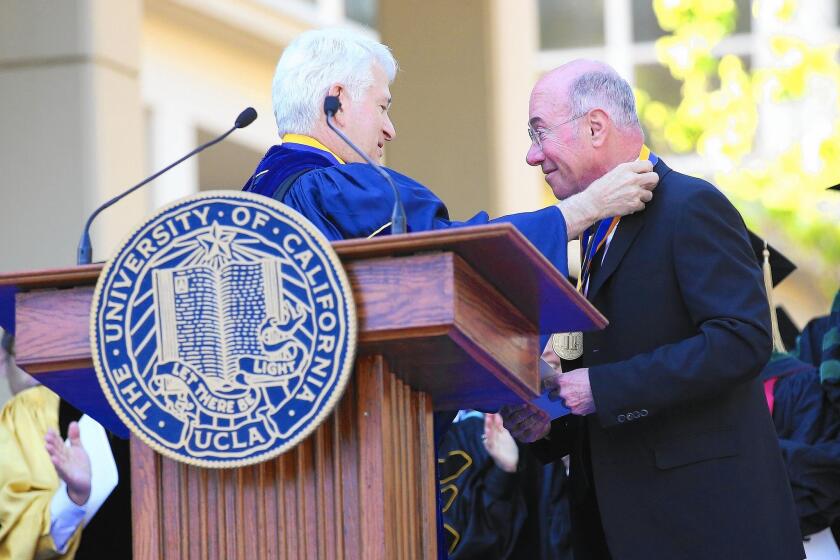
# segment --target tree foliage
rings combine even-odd
[[[798,11],[796,0],[753,0],[753,20],[764,29],[783,30],[765,35],[769,64],[748,70],[740,58],[731,54],[716,56],[713,51],[735,28],[737,9],[734,0],[652,0],[659,25],[668,33],[656,42],[657,57],[683,85],[680,105],[671,106],[651,98],[645,91],[637,91],[639,112],[653,148],[663,152],[699,153],[714,182],[733,200],[751,227],[761,231],[776,230],[788,243],[802,249],[793,260],[810,262],[821,269],[825,292],[835,291],[840,280],[840,193],[825,190],[840,181],[840,66],[837,61],[837,44],[812,44],[808,39],[784,32]],[[787,127],[772,119],[790,123]]]

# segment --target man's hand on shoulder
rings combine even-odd
[[[91,491],[92,477],[90,458],[81,443],[79,426],[77,422],[72,422],[68,428],[68,435],[69,445],[68,447],[55,430],[49,429],[45,437],[45,447],[60,478],[66,483],[68,496],[77,505],[81,506],[87,503]]]
[[[649,160],[639,160],[620,164],[592,183],[583,191],[559,202],[557,206],[563,214],[567,225],[568,239],[576,238],[581,232],[592,224],[604,218],[627,215],[644,209],[646,203],[651,201],[659,179],[658,175],[652,171],[653,167]]]
[[[532,443],[547,436],[551,429],[551,422],[549,417],[545,412],[534,406],[529,404],[504,406],[500,411],[504,426],[511,434],[516,439],[525,443]]]
[[[598,220],[610,217],[630,214],[645,209],[645,204],[651,201],[653,196],[652,190],[657,186],[659,179],[658,175],[653,171],[653,164],[647,160],[639,160],[630,162],[622,163],[594,182],[581,194],[591,196],[590,203],[594,204],[599,211],[597,216]]]
[[[561,399],[574,415],[583,416],[594,413],[596,409],[589,378],[589,371],[586,367],[562,373],[546,378],[543,382],[544,387],[550,391],[549,396],[553,399]]]

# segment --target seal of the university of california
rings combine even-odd
[[[134,434],[162,454],[190,464],[207,467],[237,467],[269,459],[298,444],[331,412],[351,375],[356,342],[356,316],[350,285],[339,261],[325,237],[300,214],[271,199],[233,190],[202,193],[169,205],[132,232],[101,273],[91,310],[91,344],[97,376],[109,403]]]

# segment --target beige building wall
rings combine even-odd
[[[158,179],[151,191],[153,208],[198,191],[202,186],[240,188],[266,149],[277,140],[270,95],[274,66],[284,44],[277,39],[251,36],[235,25],[205,19],[209,16],[176,3],[151,1],[147,3],[142,25],[143,40],[141,94],[147,111],[148,172],[161,168],[230,128],[239,112],[249,105],[258,111],[258,119],[246,129],[237,130],[222,143],[212,147]],[[250,157],[236,158],[234,170],[226,162],[236,150],[251,153]],[[253,14],[261,20],[265,14]],[[217,177],[211,170],[221,172]]]
[[[0,272],[25,268],[56,267],[75,264],[77,241],[86,217],[95,206],[142,176],[144,153],[138,67],[140,47],[140,1],[72,0],[57,3],[45,0],[10,0],[0,3],[0,119],[0,168],[2,172],[0,219],[4,241],[0,246]],[[123,224],[130,223],[142,216],[146,208],[122,206],[102,218],[94,230],[95,258],[104,258],[126,230]]]
[[[523,163],[527,147],[527,100],[534,77],[532,62],[536,46],[535,2],[468,0],[455,2],[448,0],[380,0],[380,28],[382,41],[391,47],[402,68],[392,89],[394,100],[392,112],[398,136],[388,147],[388,165],[411,176],[433,189],[447,204],[453,218],[464,219],[483,209],[494,215],[541,207],[541,194],[535,173]]]

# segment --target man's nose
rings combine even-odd
[[[385,140],[390,141],[394,139],[396,135],[395,127],[389,115],[386,112],[385,124],[383,130],[385,136]]]
[[[537,144],[532,142],[526,155],[526,161],[528,165],[535,166],[540,165],[544,160],[544,155],[541,149]]]

